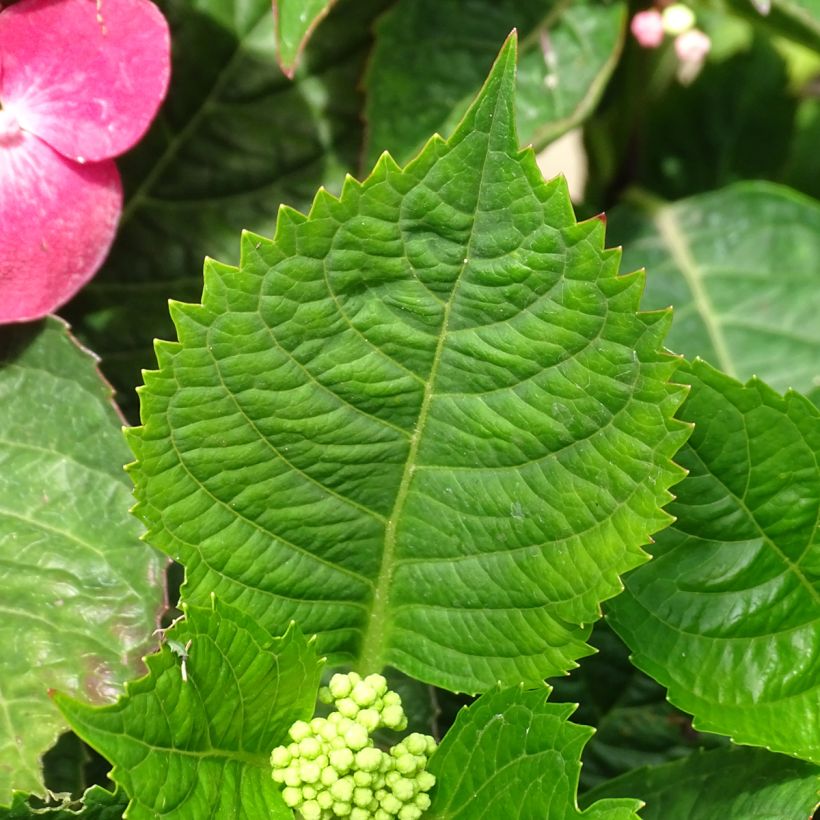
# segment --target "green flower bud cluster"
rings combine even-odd
[[[272,778],[283,787],[283,799],[306,820],[331,820],[340,816],[355,820],[418,820],[430,805],[429,791],[435,783],[435,777],[426,770],[427,760],[437,746],[432,736],[412,733],[387,751],[376,748],[371,736],[376,729],[385,728],[401,731],[408,726],[398,693],[388,690],[385,678],[380,675],[370,675],[364,678],[355,673],[333,675],[328,686],[319,690],[320,701],[336,706],[327,718],[315,717],[310,722],[296,721],[288,731],[292,743],[276,747],[271,754]]]

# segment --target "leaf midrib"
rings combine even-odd
[[[425,386],[416,426],[410,440],[410,444],[394,506],[387,520],[381,564],[374,588],[372,609],[361,643],[362,648],[357,666],[363,674],[381,671],[384,664],[383,657],[389,606],[389,593],[395,565],[396,532],[409,492],[416,466],[417,453],[427,422],[439,366],[449,331],[450,314],[471,257],[477,215],[481,204],[487,160],[490,152],[490,141],[497,119],[501,98],[500,93],[496,99],[490,126],[487,132],[487,141],[480,172],[476,198],[476,206],[470,231],[465,247],[465,255],[448,300],[444,304],[441,331]]]

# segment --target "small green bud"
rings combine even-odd
[[[401,777],[390,785],[395,796],[404,803],[412,801],[415,796],[418,789],[415,781]]]
[[[301,720],[296,720],[290,728],[289,734],[293,741],[297,743],[311,734],[311,729],[308,723]]]
[[[302,783],[299,772],[295,767],[291,767],[284,770],[283,782],[289,787],[299,787]]]
[[[421,792],[428,792],[435,785],[436,779],[434,775],[428,771],[420,771],[416,778],[416,782]]]
[[[336,702],[336,709],[341,715],[349,719],[355,718],[359,711],[360,707],[352,698],[342,698]]]
[[[414,775],[419,767],[416,756],[409,754],[404,754],[396,759],[396,770],[404,775]]]
[[[348,697],[352,689],[353,685],[349,676],[341,674],[334,674],[331,678],[329,684],[328,689],[332,699],[339,699]]]
[[[393,816],[383,809],[379,808],[373,813],[373,820],[392,820]]]
[[[319,701],[325,704],[331,704],[333,701],[333,696],[329,687],[328,686],[324,686],[319,688],[318,693],[318,697]]]
[[[333,802],[333,798],[329,791],[324,791],[318,792],[315,799],[322,809],[326,811],[332,808]]]
[[[422,816],[422,812],[416,807],[412,805],[406,805],[399,811],[398,816],[399,820],[417,820]]]
[[[321,776],[322,768],[316,761],[311,760],[307,760],[302,762],[299,769],[300,777],[304,783],[315,783],[319,781]]]
[[[424,755],[427,751],[427,741],[426,736],[419,733],[412,733],[402,740],[408,752],[414,755]]]
[[[272,777],[274,781],[281,784],[284,783],[285,769],[274,768],[272,771]]]
[[[276,768],[283,768],[289,765],[292,757],[286,746],[278,746],[272,751],[271,758],[271,764]]]
[[[383,754],[379,749],[369,746],[358,751],[355,756],[355,762],[357,768],[366,772],[373,772],[379,769]]]
[[[400,695],[396,692],[391,690],[392,691],[388,691],[382,696],[385,706],[392,706],[394,705],[401,706],[401,699]]]
[[[406,729],[407,721],[405,713],[400,705],[386,705],[382,712],[382,722],[385,727],[396,730]]]
[[[330,792],[335,801],[349,803],[352,799],[354,788],[352,778],[346,777],[338,780],[330,786]]]
[[[397,797],[391,794],[389,794],[380,800],[382,809],[392,816],[395,816],[400,810],[403,804]]]
[[[301,756],[307,759],[314,759],[322,752],[322,746],[319,740],[312,736],[303,738],[299,743],[299,749]]]
[[[292,808],[298,806],[302,801],[301,790],[297,788],[289,786],[283,789],[282,794],[285,803]]]
[[[352,774],[354,782],[357,787],[372,787],[373,783],[373,775],[369,772],[356,769]]]
[[[371,820],[371,813],[365,808],[361,808],[357,806],[352,808],[350,815],[350,820]]]
[[[299,808],[299,810],[305,820],[320,820],[322,814],[322,810],[318,803],[313,799],[302,804]]]
[[[311,800],[315,799],[317,793],[316,789],[311,786],[307,785],[302,787],[302,796],[304,800]]]
[[[355,718],[356,722],[365,727],[370,733],[376,730],[379,726],[381,722],[381,715],[379,711],[373,708],[364,708],[359,711]]]
[[[341,774],[346,772],[353,766],[354,760],[354,755],[350,748],[346,748],[335,749],[330,752],[329,757],[329,763],[335,770]]]
[[[298,743],[294,742],[287,745],[287,750],[292,758],[298,757],[300,753]]]
[[[386,678],[379,674],[371,674],[366,677],[365,681],[373,690],[377,696],[382,697],[387,692],[388,686]]]
[[[350,697],[359,707],[369,707],[376,701],[377,693],[366,681],[362,681],[355,685],[351,693]]]
[[[349,748],[355,751],[364,748],[369,742],[369,735],[366,729],[360,725],[355,723],[348,728],[344,735],[345,742]]]
[[[350,803],[338,801],[333,803],[332,807],[332,811],[334,815],[341,817],[350,815],[352,808]]]
[[[415,796],[414,805],[418,808],[423,812],[427,810],[431,804],[431,798],[425,792],[421,792]]]
[[[361,808],[367,808],[369,805],[373,798],[373,793],[371,789],[364,787],[354,788],[353,795],[353,804]]]
[[[329,766],[323,769],[320,777],[320,781],[324,786],[329,787],[339,779],[340,775],[336,768]]]

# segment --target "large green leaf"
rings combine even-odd
[[[616,64],[622,46],[627,10],[625,2],[593,0],[569,3],[558,0],[460,0],[443,3],[436,0],[400,0],[377,22],[375,47],[366,78],[368,131],[366,161],[367,167],[386,149],[401,163],[414,156],[432,132],[450,133],[459,121],[479,87],[502,41],[514,26],[522,35],[518,88],[517,118],[522,141],[540,148],[575,125],[591,112]]]
[[[817,261],[820,256],[820,205],[788,189],[765,183],[740,183],[719,191],[668,204],[642,198],[639,206],[617,209],[610,218],[611,236],[624,244],[626,264],[645,264],[649,272],[645,301],[650,307],[675,306],[675,319],[666,345],[688,357],[701,356],[730,375],[743,380],[756,374],[781,392],[789,387],[820,396],[820,324],[817,320]]]
[[[144,427],[132,431],[139,514],[150,525],[150,540],[187,566],[186,599],[199,602],[214,592],[242,607],[273,632],[294,618],[335,662],[375,671],[387,665],[444,688],[475,692],[500,682],[536,681],[564,671],[589,650],[583,643],[602,601],[621,590],[620,574],[645,560],[641,545],[669,520],[658,508],[681,473],[669,460],[688,432],[670,417],[683,395],[665,381],[675,364],[660,348],[669,313],[636,314],[643,277],[617,275],[618,251],[603,251],[603,222],[576,224],[563,181],[543,182],[531,150],[518,152],[513,125],[514,48],[508,45],[463,123],[447,143],[436,137],[403,171],[386,155],[364,184],[349,178],[340,200],[320,191],[308,216],[282,209],[274,241],[246,234],[239,268],[208,264],[202,305],[173,306],[180,343],[158,345],[159,372],[148,373],[141,393]]]
[[[128,820],[179,820],[293,818],[283,799],[278,785],[271,779],[270,751],[284,740],[293,721],[312,717],[322,667],[313,646],[293,627],[282,638],[273,638],[240,612],[215,600],[210,609],[186,608],[185,617],[167,632],[165,648],[146,659],[150,675],[127,685],[127,694],[113,705],[97,709],[59,694],[54,698],[76,732],[115,764],[111,776],[129,796]]]
[[[273,0],[273,6],[276,23],[277,42],[279,62],[283,70],[289,77],[293,76],[301,54],[313,30],[329,11],[334,0]]]
[[[40,758],[67,725],[46,694],[54,686],[100,701],[113,699],[121,684],[141,668],[140,657],[147,647],[162,610],[164,594],[163,567],[167,560],[139,541],[140,525],[128,513],[132,498],[122,466],[128,457],[110,390],[97,371],[93,357],[76,345],[61,322],[49,319],[38,323],[5,327],[0,330],[0,613],[0,805],[9,803],[12,789],[43,793]]]
[[[438,779],[432,805],[425,817],[470,820],[494,820],[498,818],[538,818],[542,820],[561,820],[584,817],[605,820],[637,820],[636,809],[641,805],[637,799],[606,799],[581,812],[576,797],[582,748],[595,730],[568,722],[576,705],[547,703],[548,688],[529,690],[513,687],[489,692],[461,712],[430,762],[429,769]]]
[[[677,457],[690,474],[676,489],[677,499],[668,509],[678,521],[656,537],[655,559],[627,576],[626,591],[609,605],[611,623],[632,650],[634,662],[668,688],[670,701],[694,715],[696,728],[729,735],[742,744],[755,744],[820,763],[820,542],[817,523],[820,512],[820,412],[801,395],[791,392],[782,397],[756,379],[743,386],[702,362],[680,371],[680,378],[693,386],[679,416],[696,424],[693,436]]]
[[[638,796],[647,804],[641,811],[642,820],[742,820],[750,817],[771,820],[803,820],[810,817],[817,804],[820,770],[811,764],[757,749],[732,748],[694,754],[683,760],[660,766],[642,768],[604,784],[582,796],[581,805],[591,805],[597,800],[627,796]]]
[[[307,47],[294,83],[286,79],[277,65],[273,15],[270,0],[160,0],[173,31],[173,80],[167,100],[147,138],[121,162],[127,195],[118,236],[106,265],[65,312],[92,349],[102,356],[104,371],[128,402],[151,355],[151,343],[174,332],[167,311],[167,299],[197,299],[201,288],[201,266],[204,255],[234,260],[237,234],[243,228],[272,233],[278,204],[285,201],[306,207],[320,184],[338,190],[345,172],[356,165],[361,145],[360,96],[356,90],[369,40],[368,22],[385,0],[349,0],[341,2]]]
[[[730,7],[755,22],[775,36],[784,36],[803,44],[816,51],[820,51],[820,2],[816,0],[729,0]]]

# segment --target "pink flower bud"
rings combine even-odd
[[[684,63],[697,64],[702,62],[710,50],[711,46],[711,40],[705,33],[697,29],[692,29],[677,36],[674,42],[675,51],[679,59]]]
[[[655,8],[636,13],[631,21],[630,28],[632,33],[640,45],[645,48],[656,48],[662,43],[664,36],[664,31],[661,13]]]

